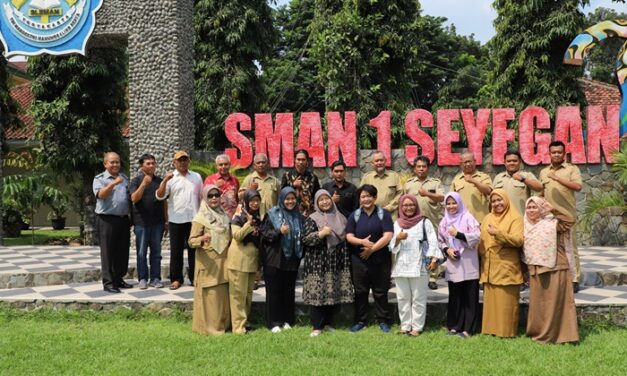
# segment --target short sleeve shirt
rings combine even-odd
[[[237,208],[238,203],[238,199],[239,183],[238,179],[231,175],[227,179],[223,179],[224,183],[219,189],[221,193],[220,201],[222,209],[224,210],[229,218],[232,218]],[[204,184],[205,185],[213,184],[217,185],[216,183],[222,176],[218,173],[206,177]]]
[[[168,221],[176,224],[191,223],[199,208],[201,199],[203,183],[201,176],[196,172],[189,170],[185,175],[181,175],[177,169],[173,171],[174,176],[166,183],[166,191],[164,197],[159,197],[155,195],[159,201],[168,198]]]
[[[242,188],[249,189],[252,183],[255,182],[259,185],[257,189],[259,192],[261,197],[260,210],[260,214],[263,216],[273,207],[277,205],[279,190],[280,192],[280,183],[278,179],[268,173],[264,178],[260,177],[258,173],[255,171],[248,175],[247,175],[242,184]]]
[[[375,243],[382,238],[385,232],[394,232],[394,227],[392,218],[389,212],[383,209],[383,218],[379,219],[378,207],[375,207],[374,211],[369,215],[362,210],[358,221],[355,223],[355,215],[351,214],[347,220],[346,232],[354,234],[358,238],[362,239],[370,236],[370,241]],[[384,247],[370,256],[365,262],[372,265],[376,264],[380,264],[390,260],[390,255],[388,247]],[[360,246],[350,245],[351,254],[358,256],[361,252]]]
[[[93,192],[97,200],[96,203],[95,213],[98,214],[105,215],[126,216],[130,214],[130,199],[128,185],[128,178],[122,174],[119,175],[123,178],[123,182],[115,186],[112,193],[107,198],[103,199],[98,197],[98,191],[112,183],[116,178],[107,171],[104,172],[94,177],[93,184]]]
[[[132,219],[134,225],[149,226],[159,224],[163,224],[165,220],[162,201],[157,200],[156,196],[156,192],[163,179],[155,175],[149,185],[144,189],[144,193],[141,199],[132,205]],[[129,187],[129,191],[131,195],[138,189],[142,182],[145,175],[142,171],[137,176],[131,180]]]
[[[429,177],[422,181],[420,181],[416,176],[407,181],[405,188],[405,193],[410,194],[416,197],[418,202],[421,214],[427,217],[433,224],[436,229],[443,216],[443,208],[440,202],[436,202],[428,197],[421,196],[419,192],[421,188],[433,193],[440,194],[444,194],[440,179]]]
[[[566,180],[580,184],[582,184],[582,180],[579,168],[576,166],[565,162],[556,168],[550,165],[541,170],[539,177],[544,189],[543,194],[544,196],[551,205],[559,207],[568,211],[576,219],[577,215],[575,192],[567,187],[548,177],[549,173],[552,171],[558,176]]]
[[[512,205],[518,209],[520,214],[524,215],[525,206],[526,200],[532,195],[531,189],[523,182],[515,179],[506,171],[505,171],[495,176],[493,182],[493,186],[495,189],[500,188],[505,190],[509,198]],[[523,178],[537,180],[537,179],[533,173],[525,171],[518,171]]]
[[[467,182],[464,178],[464,173],[459,173],[454,178],[451,186],[451,190],[459,193],[464,203],[470,212],[480,223],[489,212],[489,201],[488,197],[479,191],[474,184]],[[477,179],[482,183],[492,187],[492,182],[490,176],[477,170],[472,176],[473,178]]]

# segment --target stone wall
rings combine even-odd
[[[604,245],[608,246],[615,245],[622,246],[627,244],[627,213],[617,209],[602,213],[603,215],[596,219],[591,231],[585,231],[580,224],[578,232],[578,240],[581,245]],[[611,172],[609,166],[604,163],[600,164],[579,165],[584,185],[582,191],[576,193],[577,209],[580,216],[583,212],[588,199],[605,192],[615,191],[624,192],[625,187],[618,182],[615,174]],[[358,168],[350,169],[348,177],[355,185],[359,184],[362,174],[372,170],[370,162],[371,157],[375,150],[361,150],[358,154]],[[392,169],[401,174],[403,182],[413,175],[413,171],[405,159],[404,150],[395,148],[392,152]],[[453,178],[459,171],[459,167],[441,167],[433,166],[430,171],[431,175],[440,179],[444,185],[445,193],[449,190]],[[478,168],[493,177],[504,170],[504,166],[495,166],[491,165],[492,157],[491,151],[488,147],[483,150],[484,164]],[[192,157],[209,163],[213,161],[218,152],[194,151]],[[313,169],[320,180],[321,184],[330,180],[330,169],[326,168]],[[543,164],[538,166],[526,166],[525,170],[533,172],[538,177],[541,169],[545,167]],[[274,169],[273,174],[280,178],[285,169]]]
[[[103,7],[96,13],[96,26],[87,48],[112,47],[126,47],[129,55],[129,75],[128,86],[129,94],[130,160],[135,161],[142,153],[149,152],[155,156],[161,171],[171,167],[171,162],[174,151],[181,149],[191,150],[194,136],[193,65],[194,52],[193,43],[193,0],[104,0]]]

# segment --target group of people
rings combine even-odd
[[[224,154],[216,158],[217,173],[204,179],[189,169],[189,155],[182,150],[174,154],[174,169],[162,179],[155,175],[155,158],[147,153],[139,159],[140,173],[130,182],[120,171],[120,157],[114,153],[104,155],[105,171],[94,179],[104,290],[113,293],[132,286],[123,280],[128,266],[129,228],[132,222],[136,236],[139,289],[163,287],[160,277],[160,244],[164,233],[170,231],[170,289],[178,289],[183,283],[183,251],[188,248],[188,278],[194,286],[193,330],[201,334],[246,333],[255,282],[261,269],[266,290],[266,326],[274,333],[289,329],[295,324],[295,286],[302,259],[303,263],[303,302],[310,307],[312,338],[333,329],[333,317],[341,304],[353,303],[355,314],[351,332],[359,332],[369,324],[369,295],[372,290],[376,322],[383,332],[389,332],[393,314],[387,298],[393,277],[396,286],[401,335],[420,336],[425,325],[428,288],[437,289],[436,278],[444,267],[449,293],[447,322],[448,334],[466,338],[477,333],[511,338],[518,334],[520,288],[527,279],[530,290],[527,335],[535,341],[557,343],[579,342],[574,297],[580,275],[574,228],[576,217],[574,192],[582,189],[578,167],[565,162],[565,145],[557,140],[549,145],[551,164],[541,171],[539,179],[523,169],[520,155],[515,149],[505,152],[505,170],[493,179],[478,170],[472,153],[461,154],[461,172],[452,179],[451,191],[445,194],[440,180],[429,176],[430,159],[419,155],[412,164],[415,176],[402,185],[399,174],[386,168],[386,155],[377,151],[372,157],[372,170],[362,177],[359,188],[346,180],[347,165],[341,160],[331,164],[332,179],[322,186],[310,168],[307,150],[296,150],[294,168],[287,171],[280,180],[270,174],[267,155],[256,154],[252,171],[241,184],[230,172],[230,159]],[[479,310],[479,289],[484,291],[482,315]]]

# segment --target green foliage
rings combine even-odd
[[[41,154],[42,162],[55,172],[65,176],[69,182],[77,172],[90,182],[94,175],[102,169],[102,154],[107,151],[115,151],[122,155],[122,162],[126,161],[121,131],[125,121],[126,101],[125,95],[127,58],[124,49],[91,49],[86,56],[75,55],[65,56],[42,56],[29,59],[29,73],[33,76],[32,91],[34,99],[31,110],[35,123],[35,136],[42,144],[43,150]]]
[[[195,64],[194,68],[195,84],[195,147],[218,150],[224,148],[227,142],[224,133],[224,120],[232,112],[257,113],[264,105],[265,96],[256,62],[262,62],[270,53],[275,36],[271,20],[271,9],[266,0],[196,0],[194,18],[195,42]]]
[[[627,143],[623,142],[620,150],[613,153],[614,163],[611,168],[612,171],[618,174],[618,181],[625,186],[627,186]]]
[[[213,163],[206,163],[201,161],[195,160],[191,160],[189,164],[189,169],[200,174],[204,182],[206,177],[213,174],[217,172],[216,165]]]
[[[557,106],[569,104],[584,104],[576,79],[581,74],[577,70],[562,64],[564,50],[574,37],[583,30],[583,16],[578,6],[588,1],[574,0],[555,1],[551,0],[495,0],[493,6],[497,12],[497,17],[494,23],[496,35],[491,42],[494,64],[494,68],[489,77],[497,100],[495,105],[513,107],[519,110],[531,105],[542,106],[552,114]]]
[[[615,69],[619,51],[625,40],[621,38],[609,38],[604,40],[591,49],[589,54],[584,63],[585,69],[590,74],[590,78],[601,81],[613,84],[617,83],[617,79]],[[606,20],[627,19],[627,13],[623,12],[619,13],[612,9],[600,7],[586,16],[585,25],[586,28]]]
[[[606,192],[588,199],[586,202],[582,216],[581,215],[582,223],[586,231],[590,231],[593,220],[602,210],[614,207],[622,208],[627,210],[622,192],[612,191],[614,192]]]
[[[36,230],[25,230],[21,231],[21,236],[19,232],[14,236],[8,236],[3,239],[5,246],[43,245],[50,244],[51,242],[67,244],[72,241],[80,240],[80,231],[77,229],[51,230],[44,230],[38,229]],[[33,237],[26,237],[30,233]]]
[[[21,126],[20,122],[17,116],[18,111],[16,103],[11,99],[8,83],[8,76],[6,67],[7,63],[3,55],[4,47],[0,42],[0,142],[4,151],[5,146],[4,143],[4,133],[6,129]]]

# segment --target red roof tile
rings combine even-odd
[[[25,73],[27,69],[27,61],[8,61],[7,64],[8,68],[17,70]]]
[[[34,132],[33,119],[27,112],[30,108],[33,98],[30,89],[30,82],[11,88],[10,93],[11,96],[19,106],[19,112],[18,116],[24,126],[19,129],[8,129],[6,132],[6,140],[21,140],[30,139],[33,135]]]
[[[587,104],[591,106],[596,105],[606,106],[607,105],[621,105],[621,97],[619,89],[617,85],[610,84],[603,82],[583,78],[579,78],[578,81],[581,88],[585,96]]]

